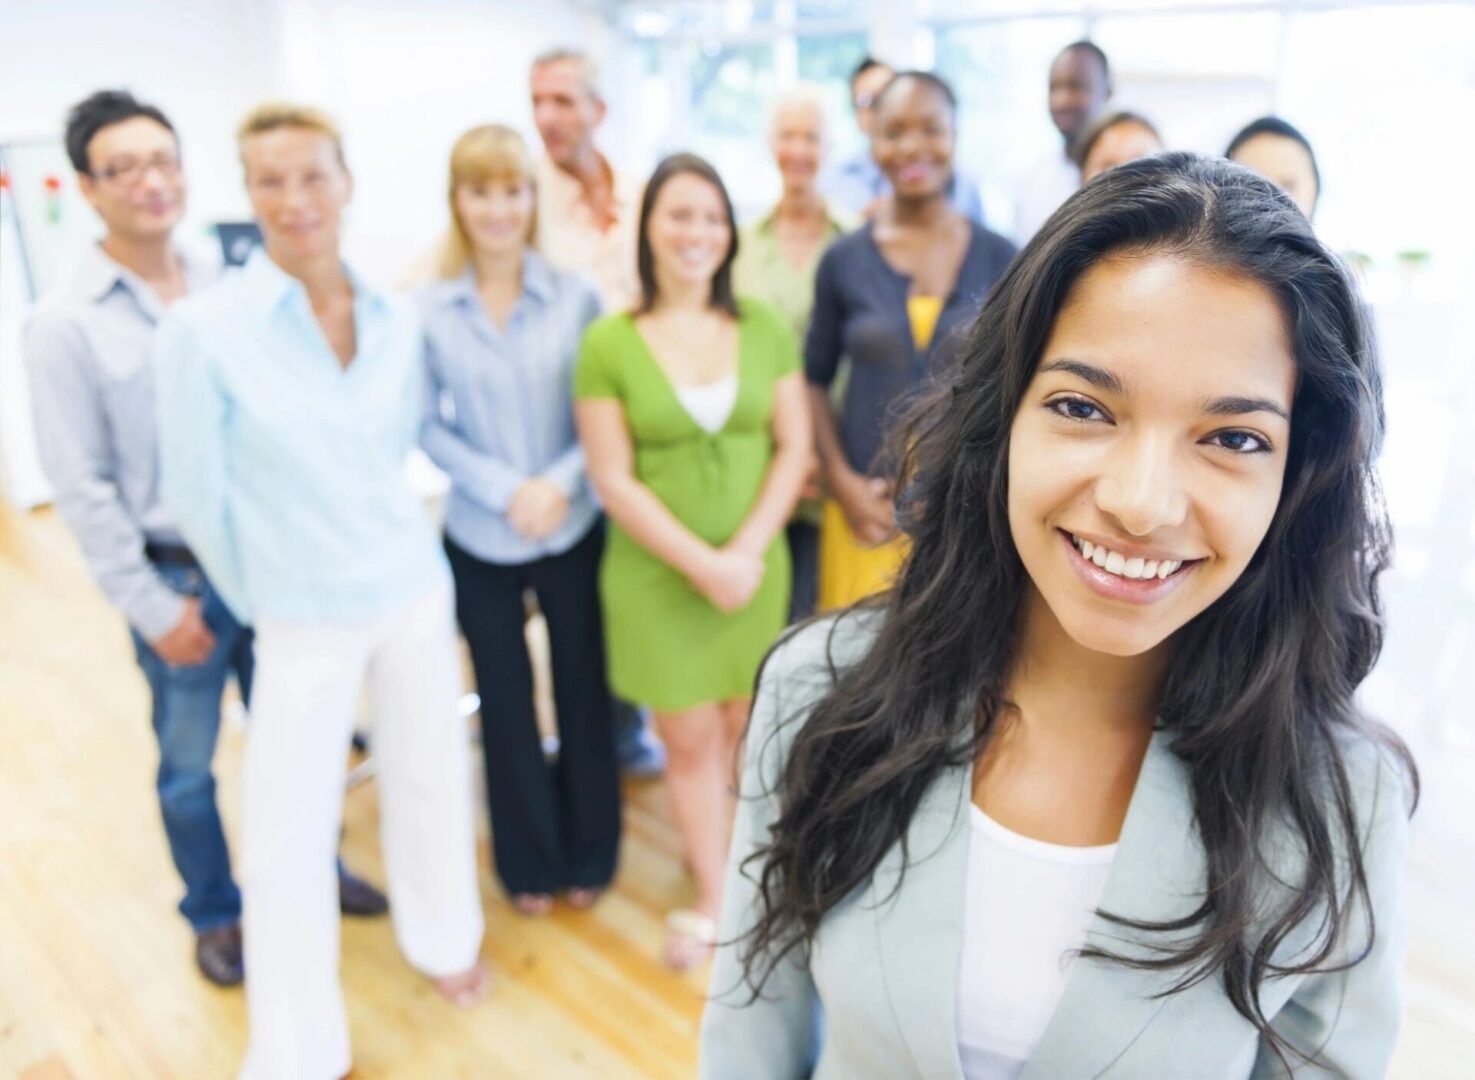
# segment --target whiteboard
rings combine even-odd
[[[26,508],[50,501],[52,492],[41,468],[35,444],[28,386],[21,348],[23,326],[36,299],[64,285],[71,275],[75,255],[100,235],[101,224],[78,190],[76,178],[59,140],[40,140],[31,142],[0,144],[0,169],[6,180],[0,187],[0,488],[11,503]]]

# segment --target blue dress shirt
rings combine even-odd
[[[584,457],[574,425],[571,392],[574,365],[585,328],[600,314],[600,303],[593,285],[575,274],[554,269],[534,251],[524,256],[521,294],[502,329],[493,324],[481,300],[470,268],[457,278],[428,285],[417,294],[424,320],[430,392],[420,437],[424,450],[453,481],[446,514],[446,533],[459,546],[482,560],[500,564],[519,564],[570,550],[586,533],[600,513],[586,476]],[[524,482],[537,476],[554,483],[569,499],[569,513],[560,528],[543,540],[531,540],[512,527],[506,513],[513,495]]]
[[[425,396],[420,322],[410,301],[376,292],[351,273],[357,352],[346,369],[340,364],[313,315],[304,287],[257,249],[242,270],[205,292],[175,305],[159,327],[155,347],[161,488],[182,533],[228,606],[243,623],[262,616],[285,621],[338,624],[367,621],[413,600],[449,573],[429,518],[408,485],[404,462],[415,441]]]

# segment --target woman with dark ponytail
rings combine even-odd
[[[703,1077],[981,1077],[1382,1076],[1398,1025],[1404,846],[1418,780],[1398,738],[1360,713],[1353,695],[1378,656],[1383,631],[1377,585],[1391,542],[1373,467],[1383,428],[1379,367],[1351,280],[1286,196],[1244,167],[1181,153],[1124,164],[1081,190],[1059,210],[998,281],[959,359],[896,431],[898,517],[911,554],[888,595],[794,631],[769,654],[751,720],[712,991],[703,1026]]]

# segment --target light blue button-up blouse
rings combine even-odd
[[[443,580],[447,567],[429,519],[409,487],[404,466],[424,410],[425,386],[421,325],[411,301],[378,292],[350,272],[358,353],[343,368],[315,320],[304,287],[258,249],[240,272],[173,307],[158,329],[154,353],[162,492],[183,536],[230,608],[245,623],[259,616],[294,622],[359,622],[387,613]]]
[[[430,393],[420,436],[424,450],[453,481],[446,514],[446,531],[452,541],[479,559],[508,566],[567,551],[583,537],[599,514],[574,426],[571,397],[573,369],[584,330],[601,312],[595,287],[574,273],[555,270],[534,251],[524,257],[522,292],[502,329],[493,324],[477,292],[473,272],[426,286],[417,294],[425,326]],[[562,526],[545,540],[530,540],[511,526],[506,511],[520,484],[539,476],[557,485],[569,498],[569,512]]]

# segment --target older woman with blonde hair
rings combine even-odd
[[[422,430],[424,450],[452,479],[444,540],[457,586],[457,615],[471,653],[480,694],[485,767],[496,870],[517,909],[528,916],[547,914],[559,892],[575,907],[589,907],[614,876],[620,821],[611,703],[605,677],[603,632],[596,578],[605,536],[574,427],[571,394],[573,368],[584,329],[601,311],[592,283],[550,266],[532,246],[536,208],[533,164],[523,139],[511,128],[489,124],[466,131],[452,147],[448,184],[451,224],[440,256],[440,280],[420,290],[431,391]],[[555,760],[545,758],[536,723],[530,662],[524,637],[525,595],[531,590],[548,623],[560,744]]]

